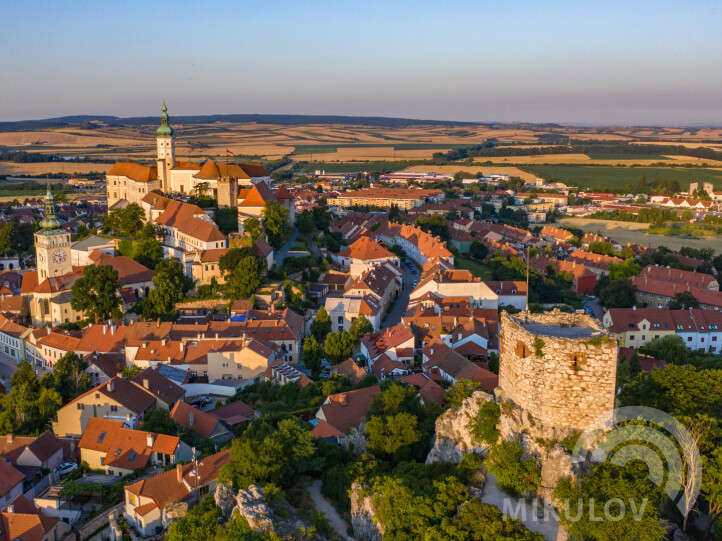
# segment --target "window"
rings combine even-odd
[[[629,338],[631,340],[635,340],[635,336],[634,335],[630,335]]]
[[[343,316],[339,316],[338,319],[338,324],[341,325],[343,324],[344,320]]]
[[[135,451],[132,451],[130,456],[129,459],[129,461],[133,461],[136,458],[137,454]]]
[[[113,412],[117,412],[118,408],[116,405],[111,405],[110,407],[110,411]]]
[[[642,335],[641,338],[642,341],[645,341],[646,339],[646,335]]]
[[[692,337],[690,336],[688,336],[687,339],[688,342],[691,342],[692,341]]]

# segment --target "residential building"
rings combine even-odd
[[[55,517],[45,515],[29,500],[21,494],[6,503],[2,504],[3,511],[0,515],[0,541],[59,541],[70,532],[70,526]]]
[[[349,191],[341,193],[328,199],[328,205],[342,207],[352,207],[356,206],[367,207],[389,208],[393,205],[405,210],[420,206],[427,202],[441,202],[445,196],[443,190],[431,189],[408,189],[376,187],[372,189]]]
[[[329,395],[316,413],[316,418],[327,423],[333,428],[335,432],[344,435],[357,431],[365,421],[365,417],[370,408],[374,398],[381,393],[381,388],[377,385],[370,387]]]
[[[498,376],[487,369],[473,363],[444,343],[439,340],[431,342],[422,350],[423,368],[424,372],[431,377],[438,376],[453,384],[462,379],[467,379],[479,383],[486,391],[491,391],[498,386]]]
[[[209,413],[200,410],[190,405],[183,401],[178,401],[170,413],[170,418],[183,427],[192,431],[198,438],[211,440],[218,443],[222,443],[231,439],[233,435],[223,422],[217,417]]]
[[[400,266],[399,258],[376,242],[368,237],[361,237],[352,244],[338,253],[331,256],[336,263],[344,266],[349,267],[351,277],[356,278],[377,264],[390,263]]]

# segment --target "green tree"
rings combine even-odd
[[[122,301],[118,293],[120,286],[117,270],[108,265],[101,266],[89,265],[83,268],[83,276],[76,280],[71,289],[73,297],[71,301],[71,307],[76,311],[84,313],[88,318],[96,323],[113,317],[120,318]]]
[[[309,336],[304,341],[302,352],[302,359],[305,367],[310,371],[313,378],[317,378],[321,372],[322,368],[322,353],[321,348],[314,336]]]
[[[332,218],[331,212],[325,197],[320,197],[316,205],[313,209],[313,220],[317,230],[328,231]]]
[[[154,238],[148,238],[142,241],[135,255],[134,260],[151,269],[154,269],[158,262],[162,260],[164,256],[163,248],[160,242]]]
[[[259,220],[255,218],[247,218],[243,223],[243,227],[244,231],[250,233],[251,236],[252,244],[258,240],[263,237],[263,232]]]
[[[708,457],[704,457],[704,462],[701,492],[709,508],[704,538],[708,538],[712,524],[722,515],[722,449],[718,447]]]
[[[492,447],[489,457],[485,462],[489,471],[496,476],[499,487],[503,490],[519,496],[526,492],[535,490],[541,484],[541,476],[539,467],[534,459],[530,457],[524,460],[525,451],[523,446],[517,441],[503,441]]]
[[[463,402],[473,394],[473,392],[479,389],[479,385],[471,380],[465,379],[459,379],[450,388],[446,398],[447,405],[451,408],[459,407]]]
[[[334,364],[339,364],[353,355],[353,341],[349,333],[343,330],[340,330],[335,333],[331,332],[327,334],[324,350],[326,358]]]
[[[193,286],[194,281],[185,275],[180,260],[172,258],[160,261],[156,266],[152,281],[155,287],[143,302],[143,316],[147,319],[154,319],[159,317],[165,319],[175,319],[175,306]]]
[[[607,308],[630,308],[636,304],[636,299],[637,287],[628,279],[615,279],[604,281],[598,292],[599,302]]]
[[[305,210],[296,217],[295,226],[298,231],[303,235],[309,236],[313,232],[314,228],[314,223],[313,214],[311,210]]]
[[[277,250],[282,247],[288,234],[288,220],[289,214],[288,210],[276,201],[267,201],[264,206],[262,213],[264,231],[268,237],[269,243]]]
[[[373,326],[363,314],[361,314],[353,320],[350,328],[349,333],[353,342],[357,343],[365,336],[373,332]]]
[[[281,487],[290,486],[299,474],[302,474],[315,466],[311,459],[315,450],[313,438],[307,424],[295,417],[280,421],[276,430],[269,419],[263,418],[253,421],[240,437],[234,440],[230,453],[230,461],[221,470],[221,481],[228,480],[233,482],[234,487],[245,488],[254,483],[266,483],[271,482]]]
[[[67,402],[86,391],[91,387],[91,379],[90,375],[85,373],[87,365],[75,352],[68,352],[54,364],[52,375],[54,379],[54,388],[62,397],[64,402]]]
[[[226,291],[231,298],[238,299],[245,299],[250,297],[261,285],[258,260],[255,256],[249,255],[241,259],[233,270],[226,273],[225,278],[226,282],[225,287]]]
[[[614,251],[613,243],[609,242],[601,241],[596,241],[589,244],[589,251],[593,253],[605,255],[612,255]]]
[[[594,467],[590,475],[574,480],[567,478],[560,480],[554,493],[556,498],[566,503],[567,509],[559,513],[560,522],[565,528],[571,538],[604,541],[611,539],[633,541],[662,541],[665,537],[659,513],[660,498],[659,489],[648,480],[648,472],[642,463],[632,462],[623,468],[609,464],[599,464]],[[609,516],[615,517],[620,516],[619,520],[607,520],[604,506],[608,507]],[[626,513],[620,509],[619,500],[626,506]]]
[[[623,279],[638,275],[641,270],[641,266],[632,258],[628,258],[622,263],[611,262],[609,265],[609,277],[611,280],[618,279]]]
[[[469,421],[468,427],[475,441],[479,444],[486,443],[490,445],[496,444],[499,436],[499,432],[497,426],[500,416],[501,410],[499,405],[492,401],[486,401],[481,406],[477,415]]]
[[[668,305],[668,309],[673,310],[684,310],[692,308],[697,310],[700,306],[699,300],[689,291],[683,291],[675,294],[674,298],[670,301]]]
[[[675,335],[668,335],[657,339],[653,340],[644,345],[639,351],[644,355],[663,360],[675,364],[683,364],[689,361],[690,353],[686,346],[682,337]]]
[[[478,241],[473,241],[470,246],[470,256],[477,260],[482,260],[486,258],[488,254],[488,249],[485,245]]]
[[[330,318],[324,306],[321,306],[314,319],[310,327],[311,332],[318,342],[322,342],[331,331],[332,326]]]
[[[46,429],[51,418],[64,401],[61,396],[55,389],[51,388],[54,381],[51,375],[47,376],[51,383],[48,387],[40,385],[32,366],[27,360],[18,364],[18,368],[11,377],[11,389],[9,394],[0,397],[0,433],[5,434],[9,433],[22,434],[40,433]]]
[[[142,371],[142,370],[139,366],[130,364],[132,365],[126,365],[123,369],[121,375],[125,379],[130,379]]]
[[[366,424],[366,429],[369,439],[368,449],[390,456],[393,455],[402,448],[415,444],[421,439],[421,433],[417,427],[418,420],[413,414],[402,412],[395,415],[389,415],[385,417],[372,416]]]
[[[220,508],[215,503],[213,496],[209,495],[203,498],[198,505],[189,510],[183,518],[172,523],[166,536],[166,541],[209,540],[215,539],[223,534],[223,529],[220,523],[222,519],[222,514]]]
[[[141,429],[145,431],[161,434],[176,436],[182,434],[184,430],[182,426],[175,422],[170,416],[169,411],[161,407],[148,412],[145,414],[141,424]]]

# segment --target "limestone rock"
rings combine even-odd
[[[481,447],[474,442],[471,434],[468,428],[469,421],[473,418],[477,416],[483,403],[489,401],[494,401],[494,397],[490,394],[480,391],[475,391],[471,397],[465,399],[459,407],[445,412],[437,420],[435,425],[437,442],[441,441],[445,438],[452,441],[462,452],[468,452],[472,451],[481,452],[485,451],[485,446]]]
[[[255,485],[250,485],[247,491],[241,490],[237,494],[236,499],[237,507],[240,513],[248,522],[252,530],[256,532],[271,533],[275,532],[273,514],[263,498],[263,492],[261,488]]]
[[[232,514],[233,510],[236,506],[236,501],[235,496],[231,489],[221,483],[217,483],[214,495],[215,504],[221,509],[224,518],[229,518]]]
[[[426,459],[426,464],[430,464],[436,462],[452,463],[457,464],[461,462],[463,451],[451,440],[447,438],[441,438],[435,437],[434,444],[429,453]]]
[[[553,492],[560,480],[567,477],[576,478],[578,475],[576,464],[572,456],[562,445],[557,443],[542,459],[540,495],[548,502],[554,502]]]
[[[351,488],[351,523],[354,533],[354,538],[360,541],[381,541],[384,533],[384,529],[382,525],[374,521],[375,512],[371,495],[364,495],[362,492],[365,487],[354,482]]]

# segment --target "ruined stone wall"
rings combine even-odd
[[[614,407],[616,382],[617,354],[616,340],[594,319],[586,315],[562,313],[557,310],[544,314],[532,314],[525,312],[514,315],[502,314],[501,328],[499,385],[505,397],[527,411],[533,422],[538,422],[547,427],[582,430],[605,414],[610,416]],[[550,334],[530,332],[524,325],[529,322],[551,326]],[[587,329],[580,336],[572,337],[557,334],[573,334],[569,328]]]

